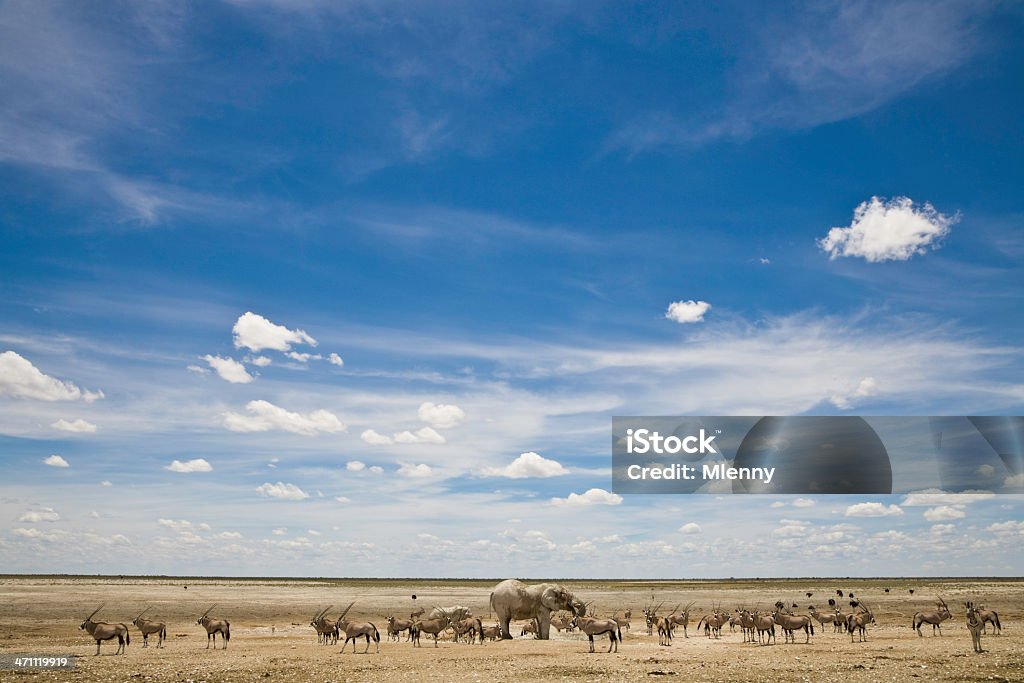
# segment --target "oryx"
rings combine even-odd
[[[337,623],[330,620],[325,617],[326,613],[334,606],[330,605],[316,614],[311,620],[310,625],[316,630],[318,638],[318,643],[326,645],[336,644],[339,637]]]
[[[143,648],[148,648],[148,636],[151,634],[157,634],[158,639],[156,647],[161,649],[166,638],[166,626],[163,622],[159,622],[143,619],[143,615],[151,608],[147,607],[144,611],[137,616],[131,623],[139,629],[142,635],[144,641]]]
[[[933,637],[938,631],[938,635],[941,636],[941,622],[953,617],[943,599],[939,596],[937,606],[937,610],[926,612],[919,612],[914,615],[912,626],[917,632],[920,637],[924,637],[921,631],[921,626],[926,623],[933,625]]]
[[[621,629],[618,623],[612,619],[600,619],[591,617],[579,616],[574,616],[573,621],[574,628],[578,628],[588,636],[590,647],[589,652],[595,652],[594,639],[594,635],[602,635],[608,633],[610,640],[608,652],[612,652],[613,646],[615,651],[618,652],[618,642],[621,641]]]
[[[964,603],[968,610],[966,615],[967,623],[967,627],[971,634],[974,651],[978,653],[984,652],[981,645],[981,637],[985,627],[985,623],[973,602]]]
[[[222,637],[222,649],[226,649],[228,641],[230,640],[230,623],[226,620],[209,618],[208,614],[217,606],[214,604],[199,617],[196,623],[204,627],[207,633],[208,639],[206,650],[210,648],[211,639],[215,650],[216,648],[216,634],[220,633]]]
[[[344,618],[355,603],[354,600],[345,610],[336,622],[338,630],[345,632],[346,636],[342,651],[344,652],[350,640],[353,644],[353,654],[356,654],[356,640],[360,637],[366,638],[366,647],[363,654],[367,654],[372,639],[376,644],[376,652],[379,653],[379,649],[380,637],[379,632],[375,625],[369,622],[350,622]]]
[[[442,609],[440,617],[432,619],[420,619],[415,621],[411,627],[410,630],[414,647],[420,647],[420,634],[424,632],[434,637],[435,649],[437,646],[438,636],[448,627],[451,621],[451,616],[446,613]]]
[[[121,623],[114,624],[102,622],[93,622],[92,618],[104,607],[104,603],[88,616],[80,626],[80,629],[85,630],[95,639],[97,648],[95,655],[99,656],[101,641],[118,638],[118,647],[115,654],[124,654],[126,646],[130,644],[130,636],[128,628],[125,624]]]

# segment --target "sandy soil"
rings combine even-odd
[[[651,582],[567,581],[563,583],[603,613],[633,608],[633,624],[617,654],[605,654],[608,640],[598,643],[598,652],[590,655],[585,635],[553,633],[550,642],[525,639],[476,645],[443,641],[436,650],[427,639],[422,648],[382,638],[379,654],[340,654],[340,646],[319,646],[308,621],[317,609],[333,603],[335,615],[354,599],[352,616],[373,621],[384,632],[386,614],[406,615],[416,606],[464,604],[488,621],[487,599],[494,581],[309,581],[267,580],[7,577],[0,579],[0,654],[78,655],[77,667],[70,671],[0,671],[2,681],[170,681],[186,683],[269,680],[306,681],[372,681],[422,679],[433,681],[623,681],[661,678],[691,681],[1024,681],[1024,580],[876,580],[816,579],[789,581]],[[767,607],[778,599],[821,608],[839,587],[870,602],[879,622],[869,628],[868,643],[851,642],[847,635],[818,630],[811,643],[782,644],[763,646],[742,643],[741,633],[724,630],[721,640],[709,640],[691,628],[688,640],[678,631],[672,647],[661,647],[644,629],[639,609],[653,598],[669,607],[694,600],[694,621],[715,602],[730,610],[739,605]],[[135,628],[125,656],[113,656],[116,645],[104,643],[101,656],[94,658],[95,645],[77,625],[102,602],[107,604],[97,619],[128,622],[145,607],[169,626],[165,649],[145,648]],[[964,600],[979,601],[999,611],[1004,635],[983,638],[984,654],[974,654],[963,616]],[[954,611],[954,621],[945,623],[944,636],[919,638],[910,628],[913,612],[931,607],[940,593]],[[207,650],[205,633],[194,621],[213,602],[216,615],[231,620],[233,635],[227,650]]]

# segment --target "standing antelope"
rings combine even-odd
[[[214,649],[216,649],[216,634],[220,633],[222,637],[222,649],[226,649],[228,641],[230,640],[230,623],[226,620],[209,618],[208,614],[217,606],[214,604],[197,620],[197,624],[203,626],[207,633],[208,638],[207,649],[210,648],[211,638],[212,640]]]
[[[346,620],[345,617],[355,603],[354,600],[345,610],[336,622],[338,630],[346,633],[346,639],[343,645],[342,654],[351,640],[353,644],[353,654],[356,654],[356,640],[360,637],[366,638],[366,647],[363,654],[367,654],[372,639],[376,644],[376,652],[379,653],[379,649],[380,637],[379,632],[375,625],[369,622],[356,623]]]
[[[572,630],[571,622],[572,620],[570,616],[557,615],[551,617],[550,622],[551,626],[555,627],[558,632],[565,630]]]
[[[125,654],[125,647],[130,644],[130,634],[127,626],[121,623],[115,624],[103,622],[93,622],[92,618],[103,608],[104,604],[101,604],[93,613],[88,616],[80,626],[80,629],[85,630],[96,640],[96,656],[100,655],[100,647],[101,641],[113,639],[115,636],[118,640],[118,647],[115,654]]]
[[[941,636],[941,622],[947,619],[951,619],[952,615],[949,610],[944,601],[940,596],[937,604],[938,610],[927,612],[919,612],[914,615],[912,626],[917,632],[920,637],[924,637],[920,629],[923,624],[927,623],[933,625],[933,637],[938,631],[938,635]]]
[[[421,607],[410,613],[410,619],[415,620],[421,617],[425,614],[425,609]]]
[[[860,636],[860,642],[866,642],[866,626],[874,621],[874,616],[869,607],[862,601],[858,602],[850,601],[855,610],[859,606],[862,611],[852,613],[847,617],[846,626],[851,638],[852,643],[854,640],[854,633],[858,632]]]
[[[163,643],[166,638],[166,625],[162,622],[158,622],[141,618],[151,608],[147,608],[130,622],[139,629],[144,640],[143,648],[148,648],[148,635],[157,633],[158,641],[156,646],[158,649],[163,647]]]
[[[804,615],[794,615],[779,602],[776,605],[776,611],[771,615],[776,623],[781,627],[784,632],[784,642],[791,642],[795,644],[795,631],[800,630],[805,630],[805,643],[809,643],[811,637],[814,633],[813,621],[811,617]]]
[[[642,611],[644,615],[647,628],[647,632],[648,636],[653,635],[653,631],[655,626],[657,617],[656,612],[663,606],[664,602],[657,604],[656,607],[652,605],[645,606]]]
[[[421,632],[426,632],[434,637],[435,648],[438,647],[437,643],[439,634],[443,632],[449,625],[452,617],[442,610],[442,617],[431,619],[420,619],[415,621],[410,629],[414,647],[420,647],[420,636]]]
[[[573,621],[574,628],[578,628],[584,633],[588,635],[590,647],[589,652],[595,653],[594,636],[597,635],[609,634],[610,642],[608,652],[612,652],[613,645],[616,653],[618,650],[618,643],[621,639],[621,630],[618,623],[612,619],[603,619],[581,616],[574,616]]]
[[[713,610],[711,615],[704,615],[698,623],[697,628],[700,629],[702,623],[704,626],[706,637],[713,637],[716,639],[720,638],[721,627],[729,622],[729,616],[723,612],[716,606]]]
[[[407,632],[407,640],[411,638],[410,629],[414,622],[411,620],[398,619],[390,615],[385,618],[388,624],[387,630],[389,638],[395,640],[396,642],[400,639],[400,635],[403,631]]]
[[[500,636],[500,625],[494,625],[494,626],[483,627],[482,638],[491,641],[496,641]]]
[[[978,653],[984,652],[981,645],[981,637],[984,631],[985,626],[985,622],[981,617],[980,610],[974,606],[974,602],[964,603],[968,610],[966,615],[967,623],[967,627],[971,634],[974,651]]]
[[[468,617],[452,624],[455,642],[458,642],[462,635],[468,634],[468,642],[473,645],[478,635],[480,638],[480,644],[483,645],[483,628],[481,620],[475,617]]]
[[[1001,635],[1001,624],[997,613],[993,610],[986,609],[983,605],[979,605],[974,608],[978,617],[983,622],[983,634],[985,631],[985,626],[989,623],[991,623],[993,628],[993,634],[997,633]]]
[[[775,628],[775,620],[770,616],[761,616],[758,611],[751,613],[745,610],[744,611],[750,618],[753,624],[753,628],[758,632],[759,644],[771,644],[773,640],[777,643]]]
[[[666,646],[671,646],[672,636],[673,638],[672,627],[672,623],[668,617],[657,617],[655,626],[658,632],[659,640],[659,645]]]
[[[687,628],[690,615],[690,610],[694,603],[695,602],[690,602],[681,614],[675,614],[678,610],[678,605],[671,613],[668,618],[672,624],[673,628],[678,625],[682,626],[684,630],[684,638],[688,638]]]
[[[337,624],[325,617],[326,613],[334,606],[330,605],[315,615],[309,624],[316,630],[318,638],[318,643],[326,645],[336,644],[338,637],[338,631]]]
[[[837,608],[831,613],[819,613],[813,605],[808,608],[811,617],[818,621],[823,629],[825,624],[832,624],[834,628],[834,632],[836,632],[842,616]]]

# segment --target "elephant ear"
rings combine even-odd
[[[541,603],[546,607],[554,611],[560,610],[566,601],[566,593],[564,589],[554,586],[549,586],[541,593]]]

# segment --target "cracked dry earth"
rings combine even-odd
[[[108,682],[363,681],[411,680],[450,681],[773,681],[873,681],[1024,681],[1024,580],[923,579],[873,580],[826,579],[742,581],[566,581],[562,582],[604,614],[632,609],[634,617],[618,653],[606,654],[608,639],[597,642],[598,653],[590,654],[585,636],[553,632],[550,642],[525,639],[476,645],[442,641],[437,649],[425,637],[422,648],[382,638],[379,654],[341,654],[339,646],[319,646],[309,623],[314,612],[332,603],[334,616],[355,599],[350,618],[373,621],[383,632],[385,615],[406,616],[416,606],[463,604],[488,623],[488,594],[497,581],[441,580],[333,580],[7,577],[0,579],[0,655],[77,655],[74,670],[0,671],[0,680]],[[742,643],[742,634],[725,629],[718,641],[696,634],[696,620],[715,603],[729,610],[739,606],[766,608],[777,600],[822,608],[838,589],[853,592],[872,606],[879,622],[869,627],[867,643],[851,642],[848,635],[818,629],[809,645],[801,632],[794,644],[759,645]],[[148,605],[150,616],[168,623],[168,640],[165,649],[145,648],[135,627],[126,656],[113,656],[116,645],[104,643],[101,656],[94,658],[95,645],[77,625],[101,603],[106,603],[97,620],[127,622]],[[657,636],[647,636],[639,611],[653,598],[666,612],[678,603],[695,602],[688,639],[679,630],[671,647],[659,647]],[[963,615],[965,600],[980,602],[999,611],[1004,635],[983,638],[984,654],[974,654]],[[215,602],[215,615],[232,622],[232,637],[228,650],[207,650],[205,632],[194,623],[198,615]],[[915,611],[932,609],[938,594],[950,605],[955,619],[945,622],[939,638],[927,626],[921,639],[909,627]]]

